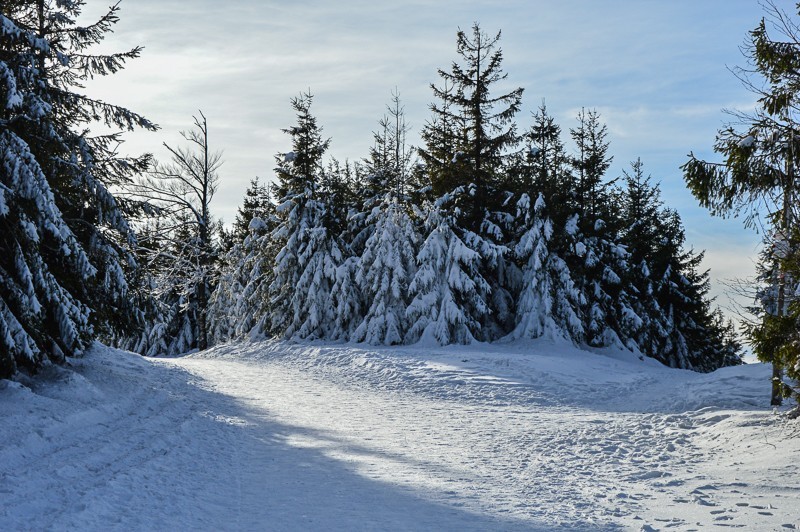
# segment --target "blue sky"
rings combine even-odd
[[[232,1],[123,0],[120,23],[102,48],[108,51],[142,44],[143,56],[117,75],[90,83],[87,92],[142,113],[162,127],[161,132],[129,135],[125,151],[151,151],[162,157],[161,141],[177,145],[179,130],[188,128],[198,108],[208,117],[212,146],[224,152],[221,184],[214,203],[216,215],[231,223],[250,178],[272,178],[275,153],[289,150],[288,138],[279,131],[295,122],[288,100],[309,87],[315,95],[314,111],[327,136],[332,137],[331,154],[342,160],[365,157],[377,122],[396,87],[405,105],[413,143],[429,115],[430,83],[437,81],[436,70],[456,60],[455,35],[458,28],[468,29],[476,20],[488,34],[500,30],[508,88],[524,86],[524,107],[517,120],[521,130],[531,124],[530,114],[544,100],[567,134],[580,107],[596,108],[607,123],[614,161],[608,177],[616,177],[638,156],[647,170],[661,185],[666,203],[681,212],[691,247],[708,250],[705,266],[711,268],[719,304],[728,304],[720,279],[752,275],[759,237],[736,221],[709,217],[685,189],[679,168],[690,151],[709,158],[716,131],[728,118],[721,109],[749,109],[755,101],[727,69],[745,63],[739,48],[764,13],[756,0],[713,0],[503,1],[398,1],[375,4],[374,0]],[[90,0],[85,15],[96,13],[107,3]],[[791,11],[794,3],[783,0],[777,4]]]

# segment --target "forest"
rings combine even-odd
[[[607,175],[613,155],[601,114],[587,107],[563,128],[542,103],[532,117],[519,117],[524,88],[510,89],[498,33],[488,33],[478,25],[457,32],[454,62],[432,74],[430,113],[419,147],[408,144],[403,102],[396,91],[377,123],[367,155],[342,162],[327,155],[330,142],[314,114],[312,92],[302,92],[290,100],[297,122],[284,125],[285,147],[276,155],[273,179],[252,181],[232,227],[215,219],[212,201],[220,180],[221,153],[209,144],[209,125],[202,111],[194,116],[180,146],[167,146],[169,161],[117,153],[124,131],[159,127],[136,112],[81,94],[86,79],[113,74],[140,55],[141,48],[98,56],[92,52],[118,22],[118,4],[92,26],[76,25],[82,2],[4,1],[0,29],[0,377],[6,378],[81,355],[95,340],[149,356],[183,353],[246,338],[365,343],[442,345],[547,338],[590,348],[617,347],[674,367],[706,372],[743,362],[739,333],[709,298],[709,274],[700,267],[703,254],[692,249],[677,210],[663,203],[658,182],[638,159],[620,176]],[[786,31],[775,39],[763,19],[748,37],[752,69],[740,73],[759,95],[758,112],[719,132],[715,147],[720,163],[689,157],[683,169],[688,188],[714,214],[742,213],[768,224],[753,319],[744,332],[760,359],[775,364],[775,400],[794,391],[782,376],[798,377],[798,307],[794,298],[800,248],[797,243],[794,116],[799,96],[800,46],[795,25],[781,10],[767,12]],[[114,131],[102,134],[91,133],[98,122]]]

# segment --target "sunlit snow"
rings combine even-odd
[[[256,343],[223,346],[181,358],[147,359],[98,346],[68,369],[50,368],[39,379],[20,383],[0,380],[0,529],[131,530],[710,530],[721,524],[748,530],[785,530],[800,526],[796,457],[800,451],[799,425],[769,409],[769,367],[758,365],[724,368],[709,375],[670,369],[624,352],[587,353],[565,344],[539,341],[504,345],[437,348],[364,348],[353,346]]]

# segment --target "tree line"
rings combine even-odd
[[[312,112],[313,95],[304,92],[291,101],[297,121],[285,129],[287,150],[276,155],[274,183],[252,182],[231,230],[212,218],[210,206],[219,178],[221,156],[209,147],[207,122],[201,112],[183,135],[186,146],[168,146],[169,162],[118,156],[119,133],[92,136],[88,126],[98,120],[118,130],[158,127],[137,113],[78,94],[82,83],[91,76],[113,74],[140,53],[138,48],[120,54],[92,55],[89,48],[101,41],[118,20],[116,5],[93,26],[76,26],[81,4],[18,0],[4,3],[0,28],[0,148],[3,169],[0,196],[0,377],[79,355],[96,338],[146,354],[176,353],[248,336],[393,344],[444,344],[546,337],[591,347],[614,346],[652,357],[670,366],[707,371],[742,361],[733,328],[708,299],[708,273],[699,269],[702,255],[688,248],[678,212],[664,205],[658,188],[637,159],[622,176],[607,176],[611,158],[606,129],[596,111],[582,110],[565,135],[543,103],[522,130],[517,124],[524,89],[498,91],[506,81],[498,35],[487,35],[478,25],[457,34],[457,58],[431,86],[434,99],[417,148],[409,146],[402,102],[396,93],[379,123],[368,156],[354,163],[325,158],[330,143]],[[577,150],[565,149],[566,134]]]
[[[301,340],[355,341],[381,345],[417,343],[445,344],[546,337],[593,347],[615,346],[653,357],[670,366],[708,371],[741,361],[734,331],[708,299],[708,273],[698,269],[703,255],[686,248],[684,230],[678,212],[663,205],[659,191],[638,160],[617,180],[606,176],[611,161],[607,131],[596,111],[582,110],[568,133],[578,150],[568,154],[561,129],[542,103],[525,132],[515,122],[522,103],[523,88],[497,94],[496,88],[505,78],[498,35],[488,36],[477,25],[457,34],[457,59],[431,86],[435,100],[421,134],[423,145],[414,149],[406,143],[407,126],[400,97],[395,93],[376,129],[368,157],[353,163],[325,159],[330,144],[312,111],[313,96],[306,92],[291,100],[297,122],[285,130],[288,151],[277,154],[273,185],[253,181],[231,232],[221,229],[215,251],[195,249],[187,271],[177,270],[175,261],[190,241],[209,242],[199,231],[210,222],[184,224],[179,216],[169,225],[187,233],[162,239],[153,232],[164,228],[164,210],[146,232],[158,251],[146,284],[162,294],[142,330],[118,340],[126,348],[149,354],[176,352],[252,335]],[[174,172],[174,185],[197,176],[184,156],[172,159],[183,171]],[[143,195],[161,203],[151,179]],[[192,212],[201,212],[205,205],[197,195]],[[203,160],[207,145],[193,156]],[[213,265],[206,259],[212,253],[218,258]],[[189,197],[182,188],[177,197]]]

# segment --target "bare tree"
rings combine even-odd
[[[193,116],[194,128],[180,133],[187,143],[185,147],[174,147],[163,143],[171,156],[169,163],[156,163],[151,171],[131,188],[133,196],[150,204],[153,208],[152,213],[159,218],[158,234],[151,236],[152,249],[147,250],[149,264],[161,269],[160,277],[167,280],[161,290],[173,292],[177,289],[184,307],[190,307],[194,315],[197,348],[202,349],[208,348],[206,319],[208,303],[213,287],[213,267],[215,252],[210,204],[216,190],[219,178],[218,171],[222,164],[222,153],[210,151],[206,116],[199,110],[199,116]]]

